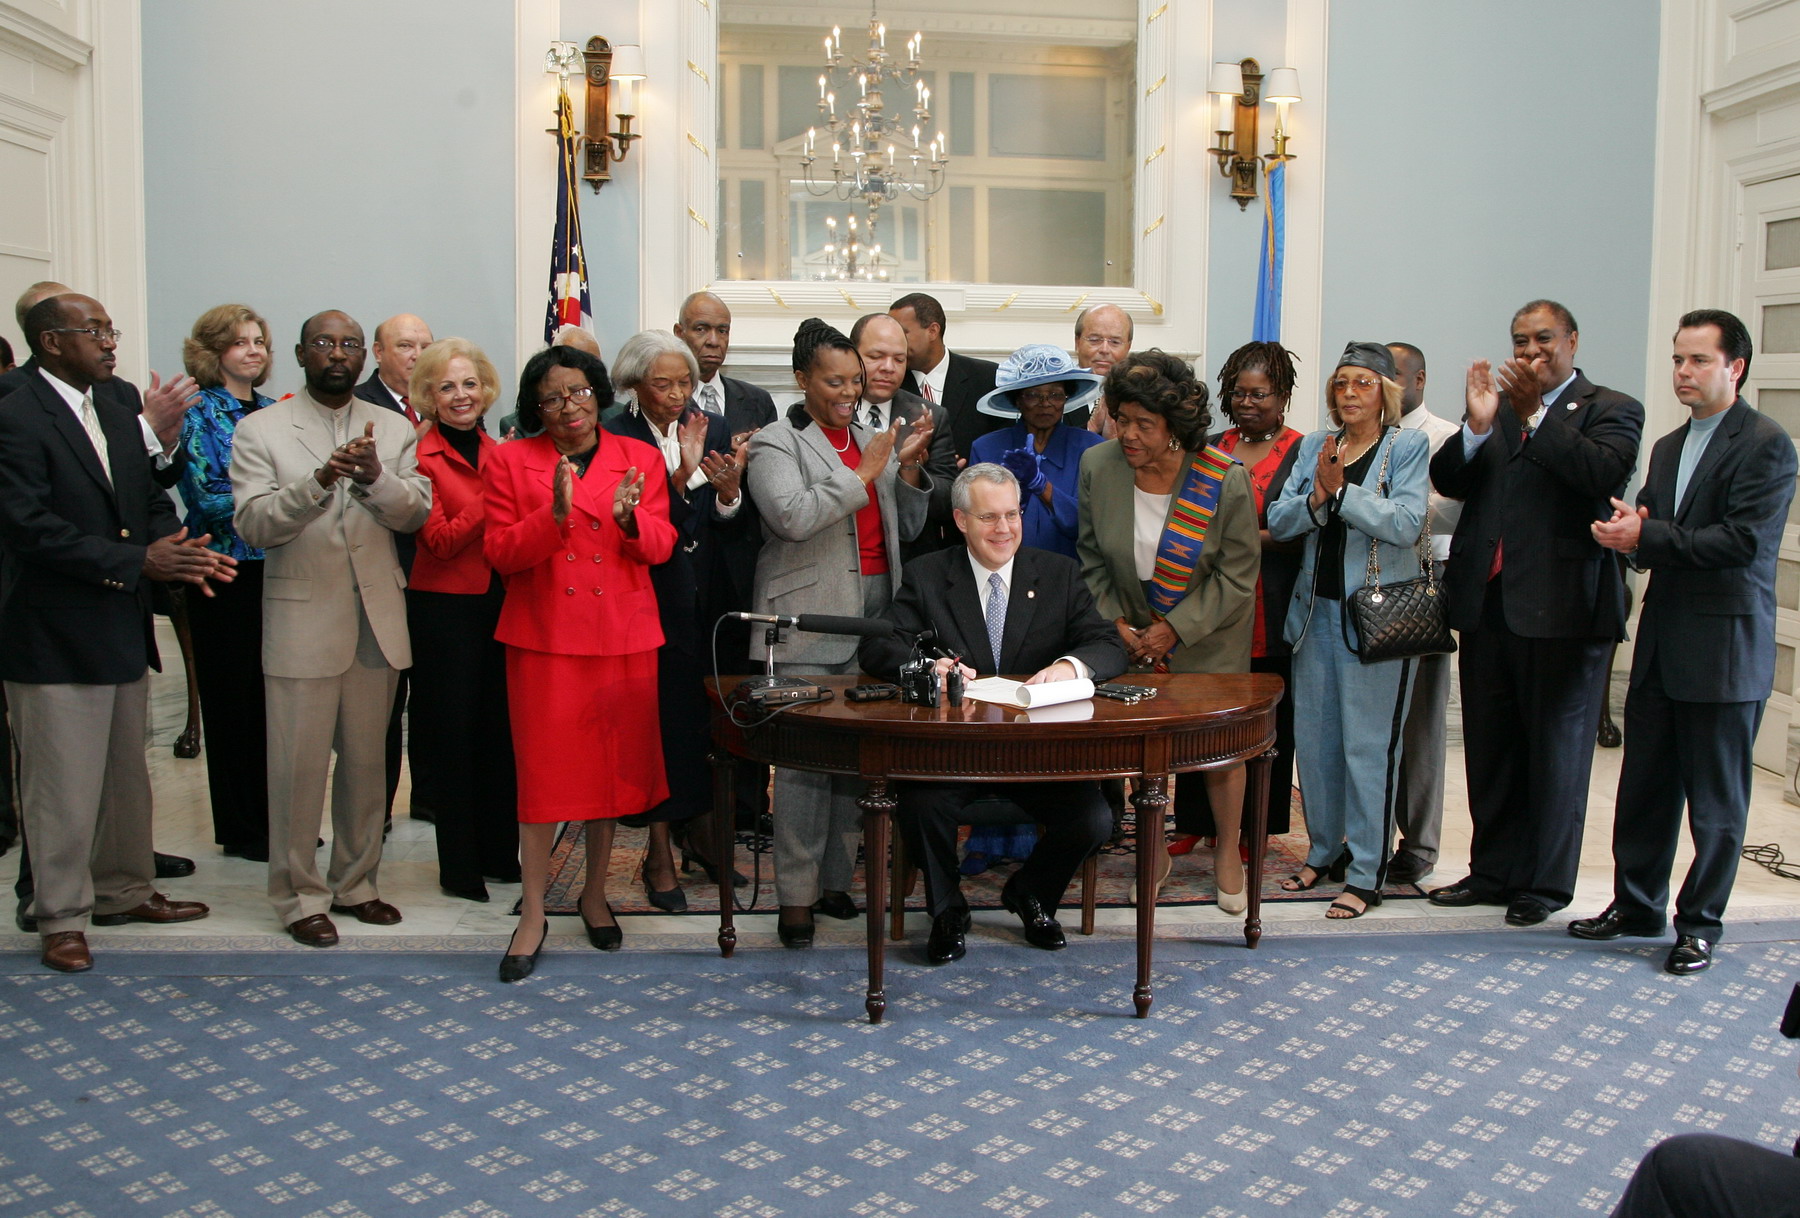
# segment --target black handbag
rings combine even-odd
[[[1447,599],[1436,576],[1431,553],[1430,511],[1427,507],[1416,544],[1423,574],[1417,578],[1386,585],[1381,584],[1376,540],[1370,539],[1366,584],[1349,595],[1347,616],[1354,626],[1360,645],[1344,641],[1364,665],[1427,655],[1453,653],[1457,646],[1449,628]],[[1387,493],[1389,445],[1384,449],[1378,483],[1383,494]]]

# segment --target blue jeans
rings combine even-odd
[[[1384,883],[1398,797],[1403,728],[1417,661],[1406,659],[1364,665],[1344,644],[1345,602],[1321,597],[1315,601],[1310,623],[1292,658],[1297,762],[1310,841],[1307,865],[1322,872],[1348,843],[1352,856],[1347,883],[1363,889],[1379,890]]]

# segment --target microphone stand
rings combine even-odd
[[[775,673],[774,652],[780,641],[783,625],[779,623],[767,623],[765,630],[765,674],[759,677],[747,678],[735,687],[730,700],[762,707],[786,705],[791,703],[819,701],[823,691],[817,684],[801,677],[779,676]]]

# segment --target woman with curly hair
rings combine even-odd
[[[928,414],[901,441],[903,422],[897,415],[886,431],[873,431],[854,420],[864,381],[862,360],[850,338],[816,317],[803,322],[795,336],[791,366],[802,397],[779,420],[758,430],[749,447],[750,490],[767,538],[758,556],[753,587],[755,612],[787,616],[808,613],[876,617],[886,609],[901,578],[900,542],[916,538],[924,526],[932,481],[924,468],[932,432]],[[856,916],[849,894],[860,824],[857,779],[776,768],[774,782],[774,846],[780,939],[787,947],[808,947],[814,937],[814,910],[842,919]],[[848,673],[856,670],[856,638],[791,630],[776,650],[777,672],[784,675]]]
[[[236,533],[230,469],[236,427],[243,418],[275,400],[256,391],[270,376],[272,364],[267,321],[243,304],[225,304],[201,314],[183,345],[183,364],[201,390],[186,412],[179,442],[186,455],[179,483],[189,537],[211,536],[208,548],[237,559],[237,579],[212,585],[213,595],[186,598],[193,636],[195,676],[208,755],[208,783],[216,841],[226,855],[265,863],[268,858],[268,791],[262,653],[263,551],[244,542]]]
[[[1288,603],[1299,569],[1302,544],[1293,541],[1277,542],[1268,534],[1267,509],[1279,495],[1292,470],[1303,433],[1285,424],[1295,382],[1293,355],[1277,342],[1250,342],[1233,351],[1218,371],[1221,408],[1232,425],[1215,440],[1218,447],[1242,463],[1249,476],[1257,513],[1261,554],[1251,646],[1250,671],[1275,674],[1291,685],[1290,651],[1282,636]],[[1284,697],[1277,707],[1275,758],[1271,765],[1265,828],[1269,835],[1288,833],[1294,756],[1292,700]],[[1210,805],[1178,799],[1175,824],[1182,835],[1168,847],[1171,855],[1188,854],[1202,837],[1213,837],[1217,830]]]
[[[1102,615],[1113,619],[1129,656],[1142,667],[1171,672],[1244,672],[1249,670],[1256,586],[1260,564],[1256,506],[1249,477],[1240,461],[1204,442],[1210,422],[1207,388],[1181,359],[1153,349],[1133,353],[1109,370],[1104,391],[1116,421],[1116,438],[1087,451],[1080,467],[1078,550],[1084,577]],[[1240,914],[1247,908],[1247,887],[1238,847],[1246,772],[1240,765],[1203,773],[1204,790],[1219,813],[1215,859],[1218,904],[1225,913]],[[1158,851],[1161,874],[1167,874],[1168,853]]]

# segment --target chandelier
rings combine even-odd
[[[875,282],[888,280],[891,269],[897,265],[897,260],[891,255],[884,253],[880,244],[875,242],[872,222],[866,232],[859,230],[857,217],[853,213],[846,218],[846,232],[840,237],[837,217],[826,217],[827,239],[821,250],[808,261],[817,266],[814,278],[822,280]]]
[[[922,143],[931,119],[931,90],[923,80],[920,32],[907,41],[904,60],[886,50],[886,30],[872,4],[866,57],[844,54],[839,26],[824,38],[825,70],[820,76],[818,105],[830,147],[829,167],[818,144],[818,127],[808,129],[801,159],[804,184],[813,197],[833,197],[847,201],[863,201],[868,216],[865,240],[873,243],[880,205],[907,196],[918,199],[933,197],[942,187],[948,162],[947,143],[941,131]],[[889,102],[890,91],[904,99],[898,106]]]

